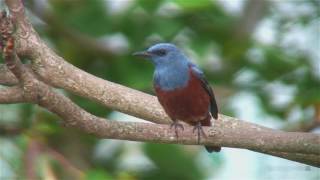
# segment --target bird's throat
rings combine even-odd
[[[154,74],[154,85],[164,90],[168,91],[177,89],[182,88],[186,86],[188,82],[190,77],[189,68],[188,66],[181,65],[179,66],[175,66],[157,67]]]

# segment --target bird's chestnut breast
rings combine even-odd
[[[201,81],[195,76],[191,70],[189,70],[190,77],[186,86],[182,88],[177,88],[173,90],[164,90],[159,86],[155,85],[155,90],[159,101],[170,118],[184,121],[190,124],[192,124],[208,117],[209,113],[210,97],[202,86]]]

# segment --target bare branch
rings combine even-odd
[[[26,102],[26,101],[23,96],[23,92],[21,87],[17,86],[15,86],[13,87],[1,88],[0,91],[0,103],[2,104],[6,104],[17,103]]]
[[[192,127],[187,126],[179,139],[176,138],[167,125],[159,125],[147,123],[136,123],[109,121],[109,122],[102,118],[97,117],[85,111],[71,101],[67,98],[51,90],[50,87],[34,78],[31,73],[18,64],[11,67],[23,83],[24,98],[33,102],[55,113],[65,120],[68,125],[78,128],[84,131],[101,137],[108,138],[122,139],[138,141],[146,141],[164,143],[197,144],[197,140],[196,135],[192,133]],[[234,118],[231,123],[230,120],[223,119],[215,123],[214,127],[204,128],[208,137],[202,138],[201,144],[252,149],[262,149],[268,151],[274,151],[298,153],[306,153],[320,155],[320,136],[308,133],[287,133],[271,129],[263,130],[261,126],[242,123]],[[17,58],[15,62],[20,62]],[[235,126],[238,126],[235,132]]]
[[[24,68],[17,56],[13,56],[16,60],[10,59],[16,64],[11,64],[10,68],[17,77],[23,84],[24,98],[40,105],[41,106],[58,115],[65,121],[67,125],[80,129],[88,133],[97,135],[98,137],[150,142],[167,143],[192,144],[197,144],[197,139],[196,135],[192,133],[192,127],[187,126],[178,139],[167,125],[159,125],[147,123],[135,123],[111,121],[106,121],[105,119],[97,117],[83,110],[67,98],[51,90],[50,87],[33,77],[32,73]],[[243,129],[238,128],[235,132],[233,126],[242,121],[234,120],[230,123],[223,122],[228,120],[218,121],[214,127],[204,128],[208,137],[204,137],[200,144],[215,145],[230,147],[246,148],[255,150],[274,151],[298,153],[307,153],[316,156],[320,154],[320,138],[318,135],[306,133],[286,133],[274,130],[265,130],[261,129],[256,125],[239,126]]]
[[[313,131],[311,130],[318,128],[316,127],[320,127],[320,103],[315,103],[314,106],[315,111],[314,118],[312,120],[308,121],[303,121],[292,123],[290,123],[284,126],[283,130],[285,131],[298,132],[306,132]]]
[[[318,127],[320,127],[320,124],[315,121],[316,120],[313,120],[309,121],[304,121],[293,123],[291,123],[284,125],[285,126],[281,129],[285,131],[296,132],[309,132]]]
[[[255,28],[257,24],[264,16],[264,15],[268,10],[270,2],[269,1],[261,0],[247,0],[243,9],[243,13],[241,17],[239,19],[237,24],[235,28],[236,31],[233,33],[235,33],[237,38],[246,38],[250,36],[248,35],[251,35]]]
[[[49,8],[44,7],[40,2],[38,5],[36,0],[33,5],[29,6],[29,9],[39,18],[46,23],[51,32],[52,31],[69,40],[80,49],[83,51],[89,52],[93,55],[100,55],[105,57],[106,58],[112,59],[113,56],[115,56],[115,51],[106,44],[96,39],[69,27],[64,24],[56,17],[54,13],[49,10]]]
[[[84,173],[77,168],[61,154],[55,150],[47,146],[43,145],[42,145],[48,154],[53,158],[60,163],[60,165],[68,171],[77,179],[83,179],[85,175],[84,174]]]
[[[39,104],[53,112],[57,113],[69,126],[75,127],[89,133],[97,135],[98,137],[150,142],[165,143],[196,144],[197,140],[196,136],[192,132],[192,127],[187,126],[180,136],[178,140],[167,125],[158,125],[147,123],[135,123],[111,121],[96,117],[88,113],[81,109],[66,98],[47,89],[44,84],[40,84],[38,92],[42,98],[39,100]],[[251,129],[242,129],[241,134],[235,133],[232,127],[220,127],[216,126],[213,128],[204,128],[209,138],[203,138],[201,144],[220,145],[228,147],[236,147],[252,149],[256,151],[260,151],[264,149],[287,151],[287,148],[293,146],[298,148],[311,141],[317,141],[311,143],[316,145],[319,138],[319,136],[305,133],[284,133],[275,131],[274,133],[265,132],[257,133],[255,126]],[[284,157],[309,164],[319,166],[319,158],[313,158],[315,157],[319,157],[319,155],[299,155],[298,157],[289,153],[273,152],[263,151],[263,153],[272,154],[277,156]],[[297,142],[293,141],[298,137],[300,138],[301,142]],[[275,138],[282,139],[281,141],[274,141]],[[286,141],[290,138],[289,142],[281,142]],[[306,139],[306,135],[311,136]],[[270,144],[270,141],[275,143]]]
[[[315,111],[315,115],[314,120],[316,124],[318,124],[319,127],[320,123],[320,102],[319,102],[314,105]]]
[[[24,132],[25,129],[21,127],[16,127],[1,125],[0,128],[0,136],[12,136],[19,135]]]
[[[270,152],[265,152],[265,154],[267,154],[283,158],[291,160],[298,162],[300,162],[314,166],[319,167],[320,167],[319,156],[317,155],[309,155],[297,153],[293,153],[277,152],[272,152],[268,151]],[[264,153],[262,150],[261,153]]]
[[[20,64],[21,63],[16,55],[11,57],[16,58],[16,65],[9,68],[23,84],[23,92],[25,101],[31,101],[38,104],[61,117],[68,125],[103,138],[110,138],[137,141],[142,141],[162,143],[197,144],[197,138],[192,132],[192,128],[186,125],[185,129],[177,139],[174,134],[167,125],[159,125],[147,123],[140,123],[109,121],[92,115],[79,107],[67,98],[51,90],[49,86],[36,79],[33,73],[34,72],[45,82],[57,87],[61,87],[77,94],[95,101],[113,109],[133,115],[157,123],[169,123],[170,121],[154,96],[149,95],[96,77],[85,72],[73,66],[65,61],[46,46],[41,40],[23,14],[23,6],[20,0],[6,0],[7,4],[17,23],[18,28],[16,42],[17,43],[16,50],[19,55],[27,55],[32,61],[32,72]],[[203,137],[200,144],[229,147],[244,148],[256,151],[270,154],[316,166],[320,166],[320,158],[318,158],[320,153],[320,136],[312,133],[297,133],[291,132],[287,133],[280,131],[274,130],[226,116],[220,115],[220,119],[216,122],[214,127],[206,127],[204,129],[208,137]],[[316,159],[311,162],[310,159]]]
[[[31,140],[27,146],[26,152],[24,155],[24,164],[26,168],[25,169],[25,176],[27,180],[31,180],[36,179],[36,169],[35,164],[36,166],[35,160],[36,162],[37,158],[41,152],[41,148],[39,146],[36,142],[35,140]]]
[[[80,48],[83,48],[80,50],[88,52],[94,55],[100,55],[111,59],[115,54],[116,53],[112,52],[112,49],[110,48],[104,43],[85,34],[65,26],[60,22],[56,20],[56,19],[53,15],[48,12],[44,12],[41,17],[41,15],[37,14],[39,18],[40,18],[50,26],[55,28],[51,28],[60,35],[66,38],[76,45]]]
[[[5,85],[14,85],[18,83],[18,81],[15,77],[7,68],[4,64],[0,64],[0,84]]]

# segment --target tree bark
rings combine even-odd
[[[11,58],[5,58],[7,64],[12,64],[7,68],[0,68],[0,75],[5,74],[3,79],[0,78],[0,83],[12,85],[17,83],[18,85],[0,90],[0,103],[8,103],[31,102],[39,105],[45,108],[61,117],[67,126],[75,127],[85,132],[93,134],[101,138],[106,138],[163,143],[193,144],[197,144],[197,135],[192,133],[192,127],[185,125],[185,130],[179,134],[179,138],[175,137],[175,133],[171,131],[169,126],[160,124],[167,124],[171,122],[163,110],[155,97],[103,79],[94,76],[79,69],[68,63],[62,58],[53,52],[40,38],[24,14],[24,7],[20,0],[6,0],[6,3],[17,27],[17,30],[14,35],[15,41],[15,48],[13,54],[9,54]],[[201,137],[200,145],[208,145],[228,147],[242,148],[264,153],[320,167],[320,135],[309,133],[285,132],[264,127],[220,114],[218,120],[214,122],[214,127],[205,127],[204,130],[208,137]],[[79,107],[66,97],[52,90],[51,86],[62,88],[76,94],[97,102],[107,107],[159,124],[124,122],[112,121],[97,117],[87,112]],[[32,63],[30,67],[23,65],[18,57],[28,57]]]

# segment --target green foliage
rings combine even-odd
[[[137,4],[138,7],[142,7],[142,8],[150,13],[152,13],[156,11],[161,3],[164,1],[160,0],[138,0],[136,4]]]
[[[187,11],[197,10],[198,9],[202,9],[200,10],[210,7],[212,5],[212,1],[208,0],[189,1],[181,0],[174,0],[173,2],[175,3],[182,8]]]
[[[201,171],[196,163],[196,158],[193,153],[188,153],[182,150],[181,146],[173,145],[155,144],[151,144],[147,143],[145,146],[145,153],[155,164],[157,168],[144,179],[156,179],[154,180],[161,179],[181,179],[192,180],[203,179],[204,177]]]
[[[114,178],[108,174],[105,170],[99,169],[92,169],[94,170],[90,170],[86,173],[85,180],[103,180],[101,179],[106,180],[113,180]]]
[[[89,4],[87,0],[80,0],[76,1],[51,1],[51,4],[54,9],[54,13],[60,21],[73,28],[78,31],[86,33],[95,36],[103,35],[108,32],[108,26],[109,18],[107,14],[104,1],[98,0],[90,0]]]

